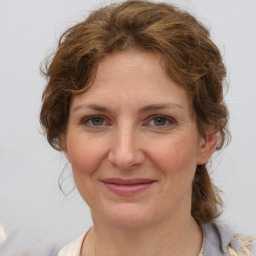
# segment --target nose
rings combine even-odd
[[[111,148],[108,155],[108,158],[111,163],[120,170],[130,170],[143,163],[145,157],[144,153],[142,149],[139,145],[139,137],[134,128],[123,127],[116,130],[114,137],[113,135],[113,140],[111,144]]]

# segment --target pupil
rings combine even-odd
[[[99,117],[94,117],[92,120],[93,125],[98,126],[103,124],[103,118]]]
[[[162,117],[157,117],[153,120],[155,121],[155,125],[159,126],[164,125],[165,125],[166,121],[166,118]]]

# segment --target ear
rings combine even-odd
[[[70,162],[70,159],[67,146],[66,140],[66,136],[65,134],[61,134],[61,137],[60,135],[59,141],[61,148],[65,155],[68,161]]]
[[[206,139],[202,138],[200,144],[200,148],[197,160],[197,165],[201,165],[206,164],[214,152],[217,146],[218,142],[218,131],[215,130],[217,129],[212,129],[208,127],[209,128],[205,130],[206,134]]]

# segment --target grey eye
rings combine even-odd
[[[153,118],[154,124],[154,125],[159,126],[160,126],[166,125],[167,121],[167,118],[163,116],[157,116],[159,117],[155,117]]]
[[[92,125],[94,126],[98,126],[103,125],[104,121],[105,120],[101,117],[97,116],[95,117],[91,117],[91,121],[90,119]]]

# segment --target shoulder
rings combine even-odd
[[[206,238],[205,249],[205,255],[210,256],[228,255],[235,256],[256,256],[256,238],[252,236],[245,235],[234,232],[229,226],[220,222],[212,222],[204,225],[204,229]]]

